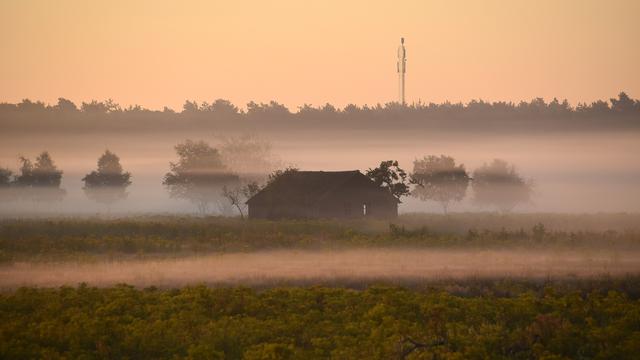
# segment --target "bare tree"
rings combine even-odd
[[[238,210],[242,219],[244,219],[244,211],[246,208],[245,202],[259,191],[260,191],[260,187],[256,182],[251,182],[242,187],[237,187],[229,188],[226,186],[223,187],[223,196],[228,200],[230,204]]]

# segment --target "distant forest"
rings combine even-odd
[[[27,132],[81,132],[114,131],[237,130],[330,130],[401,130],[438,129],[447,131],[468,130],[486,131],[551,130],[562,131],[585,130],[619,130],[640,128],[640,100],[634,99],[622,91],[617,97],[588,104],[582,102],[573,107],[566,101],[553,100],[547,103],[540,97],[527,102],[487,102],[480,100],[473,100],[467,103],[417,103],[405,105],[394,102],[372,106],[359,106],[351,104],[341,109],[328,104],[317,107],[304,105],[294,112],[278,102],[261,103],[249,102],[244,110],[226,100],[218,99],[211,103],[205,102],[186,101],[180,112],[166,107],[161,111],[147,109],[137,105],[124,108],[111,100],[83,102],[79,105],[60,97],[58,103],[53,105],[27,99],[17,104],[0,103],[0,127],[4,133]]]

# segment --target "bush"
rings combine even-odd
[[[637,278],[630,278],[617,285],[610,281],[598,283],[481,282],[444,283],[424,290],[395,287],[373,286],[361,291],[339,288],[276,288],[260,291],[237,287],[209,288],[202,286],[163,290],[151,288],[141,290],[125,285],[108,288],[95,288],[82,285],[75,288],[42,289],[26,288],[0,294],[0,358],[182,358],[201,359],[244,358],[248,359],[393,358],[405,356],[419,358],[605,358],[630,359],[635,357],[639,339],[636,334],[640,331],[640,304],[637,297],[640,284]],[[476,287],[476,293],[457,294],[444,290],[448,287]],[[631,287],[635,292],[624,292]]]

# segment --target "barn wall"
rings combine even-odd
[[[249,204],[249,218],[260,219],[294,219],[317,218],[322,217],[317,208],[292,204]]]
[[[315,203],[300,204],[285,198],[270,197],[269,202],[262,198],[260,203],[253,203],[249,205],[249,218],[275,219],[290,218],[296,219],[313,218],[360,218],[364,217],[381,218],[392,218],[398,216],[398,202],[385,190],[378,187],[368,178],[360,174],[323,196]],[[362,212],[364,203],[367,207],[366,215]],[[307,198],[306,202],[311,201]]]
[[[361,218],[365,217],[377,218],[390,218],[397,217],[398,213],[398,208],[397,203],[387,203],[377,202],[379,203],[356,201],[344,201],[339,203],[331,203],[320,206],[308,206],[282,205],[271,206],[259,204],[255,204],[249,205],[249,210],[248,214],[249,218],[262,219],[288,219],[323,218]],[[363,204],[367,204],[367,214],[365,216],[363,212]]]

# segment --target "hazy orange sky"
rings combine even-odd
[[[537,0],[533,1],[297,1],[110,1],[62,0],[56,1],[4,0],[0,1],[0,101],[17,102],[26,97],[52,103],[60,96],[76,101],[111,98],[123,105],[138,104],[158,110],[166,105],[179,110],[186,99],[209,101],[222,97],[242,106],[249,101],[279,101],[294,109],[304,103],[317,105],[329,102],[338,106],[395,101],[397,96],[396,51],[401,35],[407,39],[407,102],[467,101],[474,98],[518,101],[539,96],[565,98],[572,102],[606,99],[623,90],[640,99],[640,1]]]

